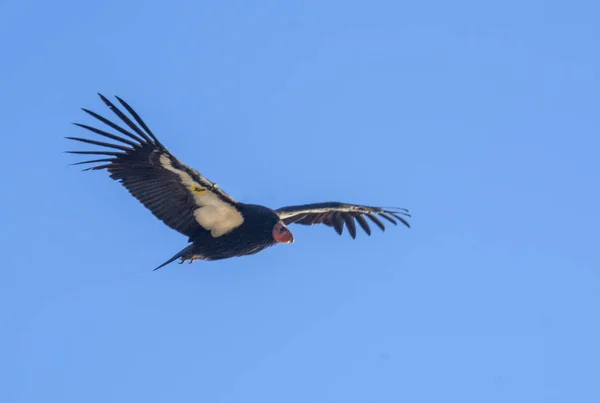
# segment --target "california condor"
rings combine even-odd
[[[371,232],[367,218],[384,232],[385,228],[380,217],[396,225],[398,221],[410,228],[405,217],[410,217],[407,209],[373,207],[335,202],[319,203],[285,207],[275,210],[262,206],[238,202],[197,171],[185,165],[169,152],[155,136],[138,114],[122,99],[115,97],[122,106],[133,118],[135,122],[105,97],[99,94],[103,102],[129,129],[123,127],[89,110],[84,111],[120,134],[115,134],[83,124],[74,124],[116,142],[112,143],[76,137],[67,137],[68,139],[103,147],[102,151],[67,151],[72,154],[99,155],[103,158],[79,162],[71,165],[88,164],[98,164],[85,170],[107,170],[111,178],[118,181],[159,219],[173,229],[187,236],[190,244],[170,259],[156,268],[156,270],[180,258],[181,262],[198,260],[216,260],[253,254],[278,243],[292,243],[295,239],[286,226],[293,223],[306,225],[323,224],[333,228],[341,235],[345,225],[352,239],[356,237],[356,222],[369,236]]]

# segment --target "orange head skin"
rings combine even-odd
[[[284,243],[286,244],[294,242],[294,238],[292,234],[283,223],[279,222],[273,227],[272,233],[274,240],[279,243]]]

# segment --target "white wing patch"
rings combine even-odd
[[[232,205],[223,201],[217,196],[209,190],[197,183],[187,172],[174,168],[168,155],[162,154],[159,160],[162,166],[166,169],[176,174],[180,177],[182,182],[190,191],[198,208],[194,210],[194,216],[197,222],[204,228],[210,231],[213,237],[219,237],[226,234],[241,225],[244,221],[242,214]]]

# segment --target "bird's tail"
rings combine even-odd
[[[179,252],[171,258],[153,270],[155,271],[182,257],[185,257],[191,253],[193,249],[194,245],[195,244],[191,244]]]

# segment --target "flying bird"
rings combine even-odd
[[[188,237],[189,245],[154,270],[158,269],[174,261],[217,260],[254,254],[278,243],[294,243],[294,237],[288,227],[292,223],[306,225],[322,224],[334,228],[339,235],[346,228],[351,237],[355,239],[357,232],[356,222],[370,236],[371,230],[367,218],[384,232],[385,227],[380,217],[396,225],[398,221],[410,228],[407,217],[411,217],[407,209],[374,207],[336,202],[317,203],[284,207],[275,210],[259,205],[238,202],[213,182],[194,169],[184,164],[167,150],[132,107],[120,98],[116,97],[120,105],[129,113],[129,117],[103,95],[99,94],[102,101],[120,120],[126,127],[121,126],[87,109],[82,110],[115,131],[111,132],[79,123],[74,124],[114,142],[108,142],[77,137],[67,137],[67,139],[102,147],[96,151],[66,151],[73,154],[101,156],[101,158],[79,162],[71,165],[96,164],[83,170],[107,170],[111,178],[119,182],[156,217],[171,228]]]

